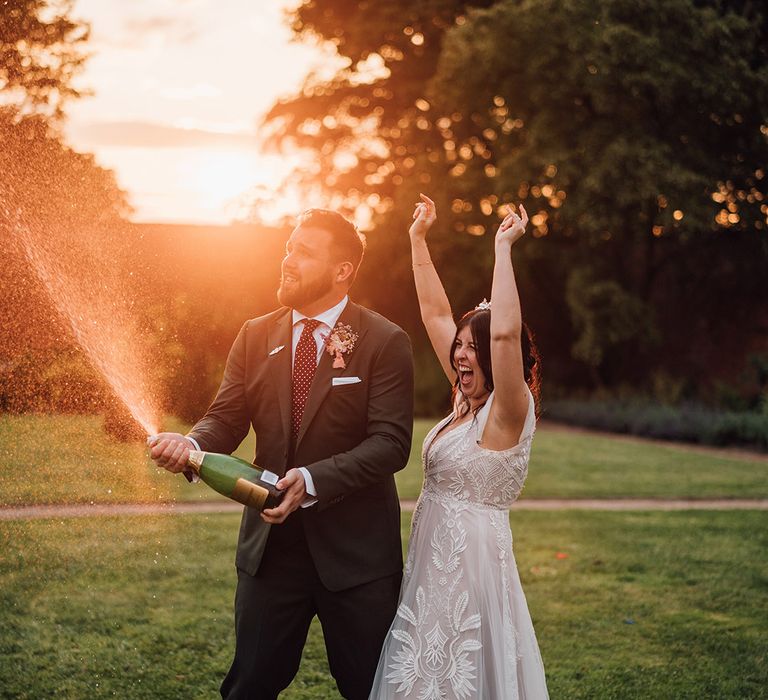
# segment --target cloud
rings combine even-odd
[[[167,15],[157,15],[153,16],[127,18],[123,23],[123,31],[127,41],[135,43],[143,43],[151,37],[159,35],[176,43],[193,43],[202,33],[202,27],[188,17],[179,17]]]
[[[221,89],[208,83],[198,83],[193,85],[170,88],[163,90],[163,96],[169,99],[184,101],[219,97],[221,94]]]
[[[99,122],[87,124],[70,123],[68,130],[71,140],[80,147],[107,146],[163,148],[212,147],[237,149],[256,147],[256,135],[249,133],[230,133],[211,131],[200,129],[189,129],[148,122],[127,121],[125,122]]]

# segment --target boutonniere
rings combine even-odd
[[[344,369],[346,366],[343,356],[350,353],[353,349],[358,338],[358,334],[348,325],[337,323],[336,327],[328,335],[324,337],[326,351],[334,357],[333,366],[334,369]]]

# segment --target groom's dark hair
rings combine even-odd
[[[354,281],[363,257],[366,245],[365,236],[357,230],[353,223],[337,212],[330,210],[315,208],[311,208],[302,213],[298,218],[297,225],[325,230],[331,234],[333,239],[332,245],[334,256],[340,262],[350,262],[353,266],[353,271],[350,281],[350,286]]]

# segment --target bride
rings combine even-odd
[[[548,699],[543,664],[514,559],[508,510],[523,489],[535,425],[536,355],[522,320],[511,260],[511,247],[524,233],[528,218],[522,205],[518,216],[510,207],[496,234],[491,303],[484,302],[455,324],[447,297],[429,255],[425,234],[437,217],[434,202],[422,194],[410,230],[414,275],[421,313],[429,338],[454,391],[454,411],[431,430],[425,439],[423,451],[425,481],[414,515],[398,611],[382,650],[370,698],[522,700]]]

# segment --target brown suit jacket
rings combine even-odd
[[[316,569],[324,585],[331,590],[343,590],[402,570],[399,503],[393,474],[404,467],[409,457],[413,420],[413,366],[410,342],[404,331],[380,315],[349,301],[338,321],[349,325],[358,336],[354,349],[344,356],[346,369],[333,369],[333,358],[324,350],[312,383],[294,453],[290,456],[292,310],[284,308],[245,323],[232,346],[219,392],[203,418],[194,427],[190,433],[205,451],[229,453],[236,449],[253,424],[256,436],[255,464],[281,475],[294,465],[308,468],[317,491],[318,503],[288,517],[300,518]],[[270,528],[253,509],[245,508],[239,536],[236,566],[253,575],[258,570]],[[359,383],[332,386],[333,377],[360,377]]]

